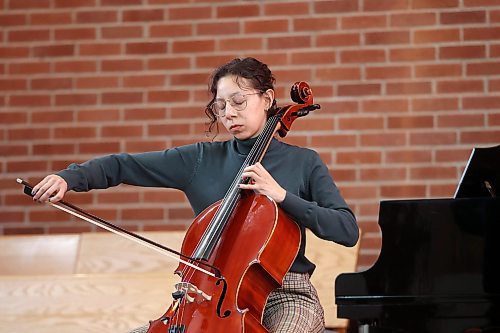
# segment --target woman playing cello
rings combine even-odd
[[[122,183],[139,186],[176,188],[185,193],[196,215],[215,202],[222,198],[265,125],[268,118],[276,109],[274,78],[267,65],[253,58],[233,60],[215,70],[211,77],[210,88],[212,99],[208,104],[205,111],[211,122],[210,129],[219,121],[234,138],[223,142],[203,142],[160,151],[135,154],[117,154],[96,158],[81,164],[72,164],[66,169],[46,177],[33,188],[34,200],[41,202],[58,202],[68,190],[86,191],[111,187]],[[305,257],[305,227],[321,238],[347,246],[354,246],[358,239],[358,229],[355,217],[336,187],[325,164],[321,161],[317,153],[309,149],[286,144],[273,138],[262,161],[246,168],[242,174],[243,178],[252,180],[239,184],[241,189],[254,191],[270,198],[299,225],[302,236],[298,253],[289,271],[284,277],[283,286],[271,292],[266,304],[262,324],[271,332],[324,332],[324,315],[316,292],[309,279],[315,268],[314,264]],[[149,329],[147,325],[132,332],[145,332]]]

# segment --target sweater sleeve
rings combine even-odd
[[[132,185],[151,187],[166,187],[182,189],[189,184],[193,175],[197,160],[196,150],[193,145],[179,148],[175,148],[162,151],[133,154],[122,153],[105,156],[90,160],[81,164],[71,164],[68,168],[57,173],[60,176],[65,179],[68,184],[68,189],[76,191],[88,191],[92,189],[102,189],[118,185],[122,183]]]
[[[308,189],[310,200],[307,200],[287,191],[284,201],[279,205],[299,223],[308,228],[317,236],[323,239],[332,241],[347,246],[353,246],[357,243],[359,236],[359,231],[356,220],[354,215],[341,195],[332,178],[327,168],[316,153],[311,160],[311,165],[308,171],[305,172],[310,175],[305,175],[308,179]]]

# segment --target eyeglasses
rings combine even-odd
[[[238,92],[232,95],[227,99],[217,99],[212,103],[211,108],[215,115],[219,117],[224,117],[226,114],[226,102],[229,102],[232,108],[233,108],[237,111],[241,111],[245,109],[247,105],[247,96],[261,94],[261,92],[251,93],[247,94],[243,94]]]

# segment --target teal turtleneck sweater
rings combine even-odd
[[[244,140],[233,139],[225,142],[203,142],[160,151],[135,154],[116,154],[97,158],[81,164],[73,164],[58,173],[68,184],[69,190],[82,191],[112,187],[121,183],[139,186],[176,188],[185,193],[196,215],[213,203],[223,198],[256,139]],[[347,246],[354,246],[358,239],[358,227],[354,216],[333,181],[327,168],[317,153],[310,149],[289,145],[273,139],[261,163],[272,176],[287,192],[285,199],[279,206],[299,224],[302,234],[302,240],[299,252],[291,268],[292,272],[314,272],[315,265],[305,257],[305,228],[309,228],[318,237]]]

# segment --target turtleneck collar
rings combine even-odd
[[[255,143],[257,141],[258,137],[248,139],[244,140],[236,139],[238,138],[233,137],[233,145],[235,149],[239,154],[244,155],[248,155],[248,154]],[[277,140],[273,138],[269,147],[268,146],[268,150],[271,149],[276,142]]]

